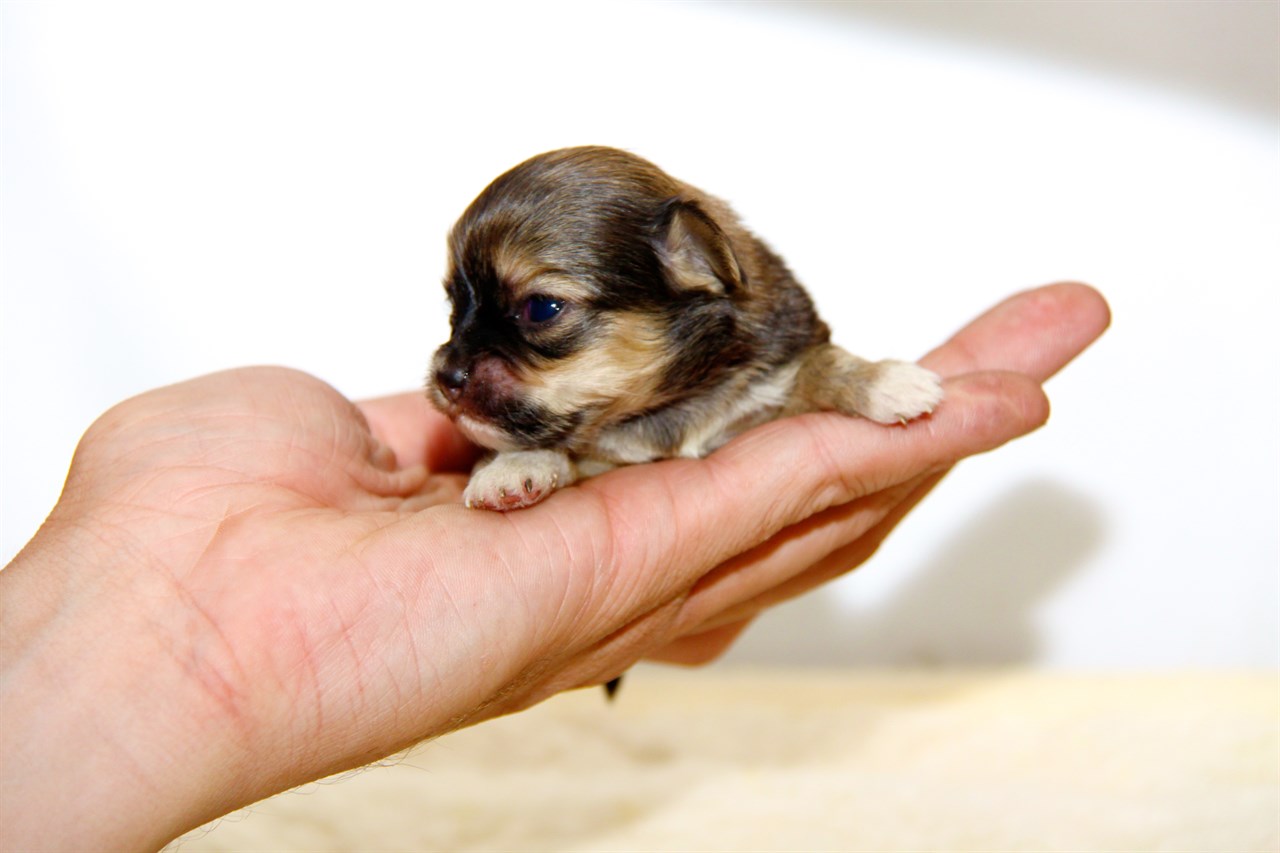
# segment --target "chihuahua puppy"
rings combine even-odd
[[[674,457],[701,457],[753,426],[784,416],[827,409],[892,425],[931,412],[943,397],[938,376],[912,363],[863,360],[830,343],[829,332],[806,293],[779,257],[744,227],[726,203],[670,176],[638,156],[606,147],[577,147],[537,155],[499,177],[474,200],[451,231],[445,287],[452,307],[450,339],[434,354],[427,388],[431,400],[470,440],[492,451],[474,470],[463,497],[469,507],[503,511],[528,507],[576,481],[617,466]]]

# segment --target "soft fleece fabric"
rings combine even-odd
[[[1273,674],[1068,675],[1018,672],[902,673],[707,670],[690,672],[643,667],[629,674],[612,707],[597,689],[558,697],[535,709],[427,743],[389,762],[264,801],[179,840],[180,851],[303,851],[942,850],[1272,851],[1280,849],[1280,678]]]

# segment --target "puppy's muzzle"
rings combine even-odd
[[[447,409],[446,413],[452,416],[460,412],[487,419],[500,415],[523,396],[523,386],[503,360],[488,354],[474,355],[450,345],[439,352],[433,377],[437,398]]]

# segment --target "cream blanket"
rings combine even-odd
[[[1274,851],[1280,848],[1280,678],[1273,674],[1238,675],[1084,676],[1003,672],[977,674],[715,669],[691,672],[644,667],[629,674],[612,708],[597,689],[562,696],[526,713],[446,736],[385,764],[274,797],[179,840],[180,851],[284,851],[947,850]]]

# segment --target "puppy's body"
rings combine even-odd
[[[612,149],[589,147],[558,150],[534,157],[495,180],[469,207],[452,231],[446,289],[453,307],[451,338],[434,356],[428,394],[471,440],[496,452],[475,470],[464,497],[471,506],[502,510],[528,506],[576,480],[621,465],[679,456],[703,456],[751,426],[785,415],[830,409],[890,424],[930,412],[942,396],[936,375],[909,363],[864,361],[829,343],[829,331],[782,260],[743,226],[726,204],[670,177],[639,157]]]

